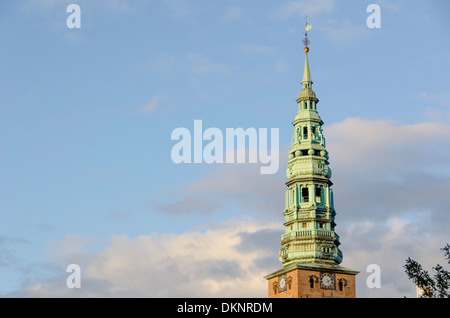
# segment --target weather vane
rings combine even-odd
[[[307,20],[307,16],[305,16],[305,37],[303,41],[303,43],[305,46],[305,47],[304,51],[307,52],[309,51],[308,44],[309,46],[310,42],[308,38],[307,37],[307,32],[313,27],[309,24],[308,26]]]

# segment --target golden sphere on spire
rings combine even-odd
[[[309,52],[309,48],[307,47],[305,47],[304,50],[305,53],[308,53]]]

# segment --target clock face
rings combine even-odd
[[[282,292],[286,290],[286,276],[284,275],[279,277],[279,292]]]
[[[323,285],[328,287],[332,284],[332,280],[331,280],[330,276],[326,275],[322,278]]]
[[[321,273],[320,282],[320,287],[323,289],[335,289],[335,276],[334,274],[326,273]]]

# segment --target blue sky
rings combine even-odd
[[[450,93],[448,89],[450,69],[449,23],[446,16],[450,8],[446,1],[267,1],[103,0],[93,1],[19,0],[0,3],[0,104],[1,110],[0,295],[53,296],[199,296],[203,295],[265,297],[267,290],[262,276],[280,267],[277,258],[283,219],[286,158],[304,63],[302,40],[305,14],[312,25],[309,61],[330,156],[337,213],[336,223],[344,254],[344,266],[360,269],[358,294],[365,297],[416,295],[403,273],[403,262],[409,255],[430,266],[443,261],[439,249],[448,242],[448,193],[450,189]],[[281,169],[274,175],[260,175],[256,164],[173,164],[170,155],[175,142],[169,138],[176,127],[193,128],[194,119],[202,119],[204,128],[280,128]],[[384,285],[380,290],[369,290],[365,285],[365,267],[372,263],[381,264]],[[85,285],[79,290],[67,290],[65,267],[71,263],[81,264]],[[381,29],[368,29],[366,7],[373,2],[381,6]],[[81,8],[81,29],[68,29],[66,6],[76,2]],[[181,280],[162,289],[153,287],[157,277],[179,272]],[[187,256],[180,250],[183,242],[197,247]],[[148,277],[140,284],[122,271]],[[206,276],[182,268],[202,269]],[[223,254],[213,253],[222,244]],[[138,261],[146,266],[133,267]]]

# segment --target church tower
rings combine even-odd
[[[329,166],[329,158],[322,129],[323,122],[320,117],[317,110],[318,98],[313,90],[308,58],[309,51],[307,33],[311,26],[306,24],[304,45],[305,61],[301,92],[297,100],[298,112],[293,122],[294,132],[291,142],[287,172],[288,179],[285,200],[284,219],[285,233],[281,238],[281,248],[278,256],[284,268],[264,277],[268,280],[268,292],[269,298],[306,298],[313,297],[356,298],[355,277],[359,272],[339,266],[343,259],[343,255],[339,248],[340,244],[339,236],[335,231],[336,226],[331,177],[331,170]]]

